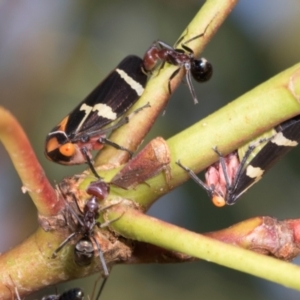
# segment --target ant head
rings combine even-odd
[[[93,182],[90,183],[86,190],[87,194],[94,196],[101,200],[103,200],[108,196],[110,188],[109,185],[102,180],[100,178],[100,180]]]
[[[208,81],[211,77],[213,73],[213,69],[212,64],[208,62],[205,58],[201,58],[198,60],[192,60],[191,63],[191,73],[194,79],[198,82],[203,82]]]

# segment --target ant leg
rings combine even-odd
[[[8,275],[11,281],[13,286],[14,292],[17,298],[17,300],[21,300],[21,298],[18,291],[17,286],[16,287],[15,283],[12,278],[11,275]],[[11,288],[5,285],[10,291],[11,294],[11,298],[14,299],[16,298],[13,296],[13,293],[11,289]]]
[[[52,258],[56,258],[58,252],[71,240],[79,233],[77,232],[73,232],[75,233],[70,234],[59,246],[53,253],[51,257]]]
[[[211,24],[213,20],[214,20],[218,13],[210,20],[210,21],[207,25],[202,33],[191,38],[184,43],[185,44],[186,44],[194,40],[202,37],[205,36],[206,32],[208,28]]]
[[[122,215],[112,220],[110,220],[100,224],[100,222],[97,222],[96,225],[100,228],[104,228],[108,226],[112,223],[118,220],[122,217],[124,213]],[[122,201],[122,200],[117,203],[114,203],[101,208],[99,212],[99,213],[104,211],[112,207],[121,203]]]
[[[205,34],[205,32],[204,32],[200,34],[195,36],[192,38],[191,38],[184,43],[185,44],[186,44],[196,39],[203,37]],[[208,25],[205,30],[206,31],[208,27]]]
[[[175,78],[181,69],[182,68],[179,68],[175,70],[170,77],[168,81],[168,87],[169,93],[171,96],[172,92],[171,87],[171,82],[173,78]]]
[[[185,33],[178,39],[174,45],[174,48],[178,48],[176,47],[181,43],[184,38],[188,33],[188,27],[186,30],[186,33]]]
[[[120,216],[115,218],[116,219],[110,220],[100,224],[98,221],[96,224],[99,228],[104,228],[108,226],[112,223],[113,223],[121,218],[124,214],[123,212],[121,216],[120,214]],[[112,204],[115,205],[117,204]]]
[[[106,277],[110,276],[109,275],[108,267],[107,267],[104,256],[103,252],[97,240],[92,236],[90,238],[93,240],[96,245],[99,255],[99,257],[103,270],[105,278]]]
[[[66,200],[64,196],[60,186],[58,184],[58,189],[62,196],[71,214],[76,218],[78,223],[82,226],[84,226],[84,224],[81,218],[79,217],[77,212],[75,212],[75,211],[68,201]],[[78,204],[77,200],[74,194],[72,194],[72,196],[76,205],[77,209],[80,214],[84,214],[83,213],[80,208]]]
[[[101,285],[97,295],[95,299],[96,300],[100,298],[98,297],[100,297],[105,285],[106,285],[106,283],[108,279],[107,277],[105,278],[104,278]]]
[[[184,50],[193,56],[194,56],[194,54],[193,50],[184,44],[181,45]]]
[[[195,105],[196,104],[198,103],[198,102],[196,94],[191,80],[191,75],[190,68],[186,68],[185,66],[186,74],[186,81],[191,94]]]

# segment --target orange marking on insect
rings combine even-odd
[[[212,201],[214,205],[218,207],[221,207],[225,206],[226,203],[224,198],[220,196],[215,195],[212,197]]]
[[[56,149],[60,146],[60,144],[57,139],[56,137],[54,137],[50,138],[47,142],[46,147],[46,152],[48,153]]]
[[[67,143],[59,147],[59,150],[61,154],[67,157],[69,157],[73,156],[76,150],[75,147],[75,145],[71,143]]]
[[[65,131],[66,127],[67,124],[69,119],[69,115],[65,117],[58,125],[58,130]]]

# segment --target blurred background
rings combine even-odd
[[[85,166],[67,167],[52,163],[44,157],[44,141],[48,132],[66,115],[128,54],[143,55],[153,41],[158,38],[172,45],[205,1],[178,1],[159,0],[145,1],[131,0],[88,1],[54,0],[8,1],[0,0],[0,103],[14,114],[27,133],[35,151],[51,182],[59,182],[62,178],[84,170]],[[276,0],[255,0],[240,2],[202,54],[214,64],[214,76],[207,84],[194,84],[200,103],[195,107],[187,87],[183,85],[173,95],[165,116],[159,118],[148,138],[160,135],[167,139],[264,81],[298,62],[300,58],[299,50],[300,6],[297,0],[280,1]],[[278,285],[210,263],[201,261],[193,263],[162,265],[119,266],[114,267],[101,299],[214,299],[235,299],[241,295],[244,299],[299,299],[299,293]],[[158,201],[148,213],[154,216],[197,232],[217,230],[254,216],[267,215],[280,219],[299,218],[300,204],[299,182],[300,178],[300,149],[295,149],[269,172],[260,183],[251,188],[235,206],[221,209],[213,207],[204,191],[193,182],[189,182]],[[21,193],[21,183],[5,149],[0,144],[0,226],[5,235],[0,235],[0,253],[16,245],[33,233],[37,226],[37,216],[36,211],[28,196]],[[90,295],[96,276],[56,286],[59,292],[75,286],[83,288],[86,295]],[[55,287],[50,288],[25,299],[36,299],[48,293],[55,294]]]

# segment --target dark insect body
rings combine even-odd
[[[73,288],[59,295],[51,295],[45,296],[40,300],[83,300],[84,298],[84,293],[82,289],[78,288]]]
[[[46,137],[45,151],[46,157],[50,160],[60,164],[71,165],[87,163],[95,175],[99,178],[92,164],[92,150],[100,150],[106,144],[110,145],[118,149],[127,151],[131,154],[129,150],[111,141],[107,138],[107,134],[111,131],[125,124],[129,121],[129,117],[122,118],[114,124],[110,124],[114,122],[127,112],[131,106],[135,103],[142,94],[147,80],[147,76],[142,70],[142,62],[141,58],[132,55],[124,58],[114,70],[68,115],[56,126],[51,131]]]
[[[84,298],[84,293],[82,289],[78,288],[74,288],[66,291],[59,295],[60,294],[44,296],[41,300],[83,300]],[[21,300],[18,290],[14,283],[12,279],[11,279],[13,283],[15,296],[16,296],[17,300]]]
[[[263,174],[271,168],[276,162],[297,145],[300,141],[300,116],[297,116],[282,123],[272,130],[255,140],[224,157],[215,147],[214,150],[219,156],[219,161],[208,167],[205,175],[206,183],[199,179],[193,171],[182,165],[178,160],[177,164],[188,172],[191,178],[198,184],[206,190],[212,201],[217,206],[232,205],[252,186],[262,178]]]
[[[82,266],[86,266],[90,265],[94,257],[94,246],[95,244],[100,259],[105,277],[109,276],[109,272],[104,257],[103,252],[98,242],[94,236],[94,227],[102,228],[107,226],[110,222],[101,224],[96,221],[99,217],[100,211],[109,208],[107,207],[101,208],[100,201],[104,200],[108,195],[110,190],[109,185],[104,182],[99,180],[88,187],[86,192],[92,196],[86,203],[82,212],[78,207],[79,214],[74,211],[72,207],[68,204],[68,208],[72,214],[77,219],[78,225],[78,230],[69,235],[54,252],[52,256],[54,258],[61,249],[69,242],[80,235],[81,237],[76,243],[74,249],[74,260],[77,265]],[[76,205],[78,206],[76,199],[74,197]]]
[[[160,69],[163,68],[164,64],[167,63],[178,67],[172,74],[169,79],[168,85],[168,89],[170,94],[172,93],[171,88],[171,80],[177,76],[181,69],[185,69],[185,76],[187,84],[195,104],[198,103],[197,97],[192,83],[191,78],[192,77],[198,82],[203,82],[208,81],[211,77],[213,72],[213,68],[211,64],[204,58],[197,59],[195,58],[193,50],[187,46],[188,43],[196,39],[204,36],[208,26],[202,34],[196,36],[182,43],[181,44],[182,38],[178,40],[174,47],[171,46],[159,40],[154,42],[151,46],[146,52],[143,59],[143,65],[146,72],[150,73],[154,70],[156,65],[160,60],[162,63]],[[182,48],[183,49],[177,48],[180,43]]]

